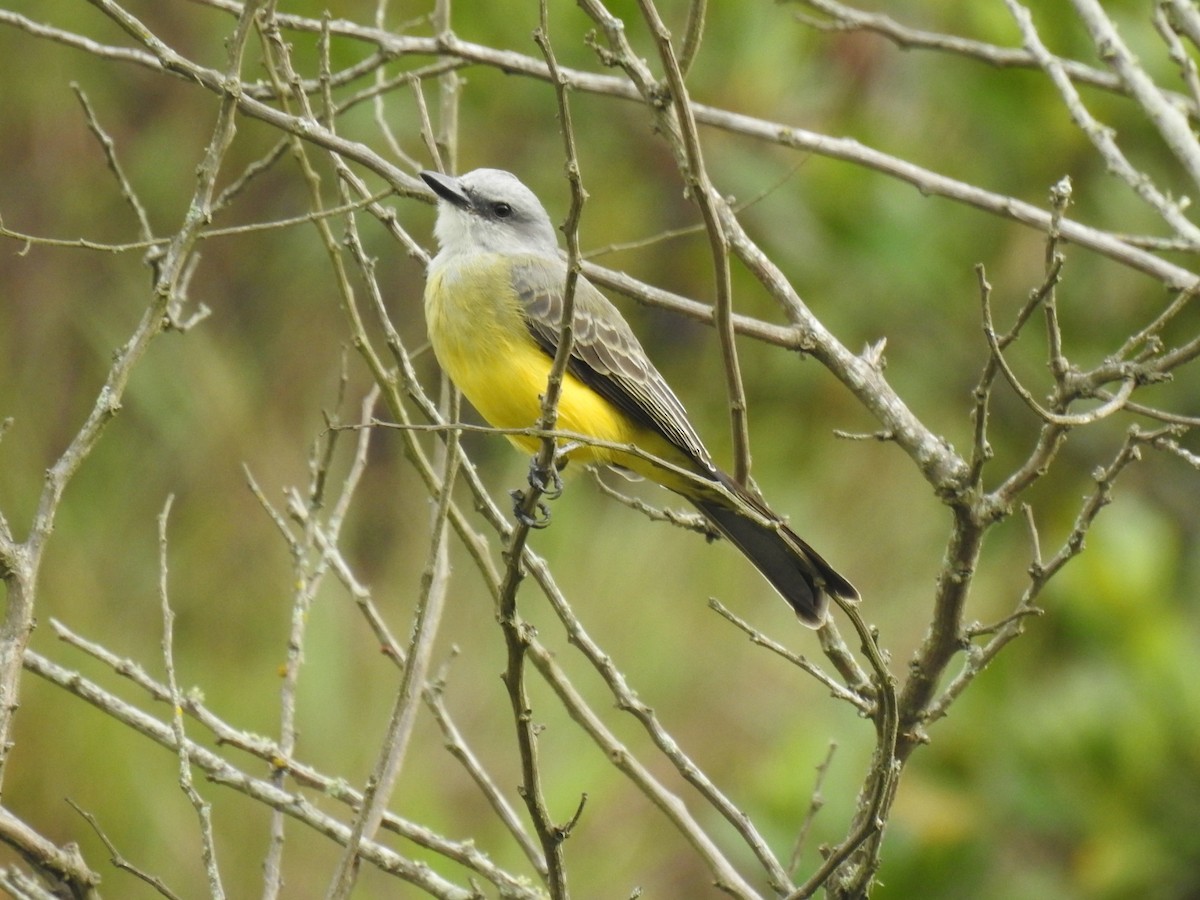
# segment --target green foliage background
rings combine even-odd
[[[1077,559],[1045,595],[1046,612],[969,690],[907,769],[887,835],[879,898],[1182,898],[1200,895],[1200,614],[1197,609],[1200,480],[1178,460],[1150,457],[1127,474]],[[36,649],[109,684],[114,677],[52,638],[51,617],[160,672],[156,515],[175,496],[169,532],[179,676],[236,726],[274,734],[293,585],[286,548],[244,484],[245,465],[274,500],[308,480],[308,456],[347,367],[353,411],[369,379],[350,351],[327,262],[310,225],[208,241],[190,293],[214,313],[192,332],[162,337],[137,371],[121,413],[70,488],[43,572]],[[581,618],[686,748],[756,821],[785,857],[830,741],[837,743],[805,865],[844,832],[869,747],[869,728],[798,672],[752,646],[705,607],[711,594],[803,654],[817,645],[732,550],[644,520],[575,477],[533,547],[549,559]],[[755,201],[743,217],[826,325],[850,348],[887,337],[888,377],[918,414],[961,449],[970,442],[970,391],[986,358],[973,264],[986,264],[1003,322],[1041,279],[1043,236],[854,166],[703,131],[712,176],[724,192]],[[814,33],[785,4],[716,2],[690,85],[696,100],[859,141],[945,174],[1043,206],[1051,183],[1071,175],[1079,220],[1122,231],[1154,230],[1154,222],[1095,156],[1041,75],[893,47],[878,37]],[[161,235],[180,222],[217,106],[213,96],[184,82],[0,28],[0,214],[8,228],[53,238],[132,241],[137,233],[69,87],[85,89]],[[899,673],[924,630],[949,518],[905,456],[889,443],[839,441],[831,432],[875,427],[846,391],[811,359],[742,340],[757,480],[772,504],[857,583]],[[49,466],[85,417],[112,357],[147,303],[150,278],[139,253],[109,254],[6,243],[0,246],[0,416],[14,419],[0,446],[0,509],[21,534]],[[105,852],[65,798],[93,811],[124,854],[193,897],[202,883],[194,816],[175,784],[176,759],[60,691],[27,677],[4,802],[57,842],[78,841],[94,866]],[[538,690],[552,805],[566,818],[584,790],[589,804],[567,851],[579,896],[703,897],[715,893],[682,842]],[[312,613],[301,707],[300,756],[359,785],[370,768],[397,680],[346,595],[331,579]],[[639,105],[577,93],[572,96],[587,202],[581,237],[590,250],[697,223],[668,153]],[[551,87],[477,67],[464,71],[459,170],[492,165],[517,171],[561,221],[568,199]],[[428,541],[428,506],[391,433],[378,433],[345,548],[399,633],[405,633]],[[500,680],[504,647],[488,601],[466,558],[458,559],[442,657],[456,644],[446,699],[501,785],[516,785],[516,758]],[[1165,302],[1159,284],[1070,247],[1061,302],[1068,354],[1085,362],[1103,358]],[[516,853],[424,721],[393,806],[516,865]],[[621,303],[720,459],[729,460],[719,349],[709,329]],[[1066,536],[1095,467],[1111,458],[1129,421],[1111,421],[1072,440],[1031,498],[1048,549]],[[711,299],[711,267],[701,233],[601,256],[599,261],[688,296]],[[218,787],[209,787],[230,894],[253,893],[266,843],[266,812]],[[1016,604],[1031,551],[1017,516],[992,534],[969,614],[990,622]],[[200,4],[157,1],[127,4],[181,51],[219,65],[232,18]],[[1002,4],[876,3],[909,24],[1015,46],[1019,37]],[[422,269],[371,223],[366,227],[393,319],[412,348],[423,343]],[[535,55],[536,5],[459,0],[453,17],[459,37]],[[1192,193],[1131,103],[1092,90],[1085,97],[1143,165],[1177,193]],[[217,226],[285,218],[307,210],[301,178],[286,157]],[[287,896],[321,896],[336,849],[291,828]],[[1028,451],[1037,424],[1016,397],[1000,391],[992,429],[998,474]],[[88,5],[8,0],[2,6],[120,43],[116,28]],[[568,3],[551,3],[551,35],[561,64],[594,67],[584,14]],[[497,494],[522,484],[526,464],[497,438],[464,439]],[[1034,5],[1044,37],[1059,52],[1095,62],[1065,3]],[[611,705],[535,600],[523,606],[602,710]],[[228,172],[260,156],[279,136],[258,122],[241,121]],[[411,93],[389,96],[387,121],[425,165]],[[1140,2],[1112,6],[1153,66],[1153,38]],[[779,315],[744,273],[736,273],[737,308],[774,321]],[[1012,357],[1030,383],[1044,385],[1044,349],[1031,334]],[[431,207],[395,200],[401,222],[430,246]],[[390,20],[427,34],[425,3],[395,2]],[[1182,411],[1199,414],[1194,381],[1154,388]],[[109,896],[150,897],[147,888],[105,867]],[[641,50],[653,55],[632,2],[612,2]],[[342,131],[378,145],[366,106],[341,122]],[[332,0],[334,17],[370,21],[371,3]],[[366,874],[358,897],[400,896],[394,883]],[[614,712],[611,724],[637,750],[646,740]],[[349,64],[362,50],[339,41],[334,66]],[[281,8],[319,17],[323,4],[297,0]],[[313,62],[312,40],[293,35],[299,59]],[[678,32],[686,5],[660,4]]]

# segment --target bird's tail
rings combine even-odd
[[[803,623],[811,627],[819,627],[825,621],[830,596],[836,596],[853,602],[859,599],[858,591],[764,504],[722,472],[718,472],[718,480],[740,503],[734,504],[724,495],[708,495],[689,498],[718,531],[743,553],[786,600]]]

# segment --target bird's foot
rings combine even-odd
[[[530,528],[537,529],[545,528],[550,522],[550,510],[546,503],[540,500],[536,501],[534,514],[530,515],[524,509],[527,497],[524,491],[513,489],[510,493],[513,503],[513,514],[518,522]]]
[[[569,444],[557,450],[554,457],[547,466],[542,466],[537,455],[532,458],[529,470],[528,479],[530,486],[547,500],[556,500],[562,493],[564,486],[559,472],[569,462],[566,454],[575,448],[578,444]],[[530,528],[544,528],[549,524],[550,512],[547,504],[540,499],[536,503],[532,512],[525,511],[528,500],[527,494],[520,490],[514,490],[509,493],[514,502],[514,516],[520,522]]]
[[[563,485],[559,471],[565,464],[565,459],[560,461],[560,454],[556,453],[554,458],[548,466],[542,467],[536,455],[531,461],[528,478],[529,484],[536,490],[542,493],[549,500],[557,499],[562,493]]]

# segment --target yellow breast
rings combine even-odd
[[[431,342],[440,364],[464,395],[490,425],[500,428],[528,428],[537,424],[552,362],[530,335],[519,300],[511,285],[508,263],[503,256],[482,254],[430,270],[425,296],[426,316]],[[557,428],[614,443],[631,443],[639,429],[616,407],[569,374],[565,377],[559,403]],[[615,462],[612,452],[586,446],[572,453],[571,458],[594,463]],[[537,438],[514,436],[512,441],[530,453],[539,445]]]

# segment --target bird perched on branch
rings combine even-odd
[[[435,233],[440,247],[429,268],[425,297],[426,322],[435,353],[443,369],[488,423],[497,428],[529,428],[538,422],[552,364],[561,336],[567,266],[548,214],[535,195],[512,174],[497,169],[479,169],[457,178],[429,171],[420,175],[439,198]],[[808,626],[819,627],[826,618],[830,595],[856,602],[858,591],[761,501],[717,467],[688,418],[685,409],[650,360],[616,307],[582,276],[576,281],[572,324],[574,340],[557,407],[557,429],[582,437],[559,449],[565,459],[621,468],[649,479],[691,501],[705,518],[752,562]],[[541,439],[530,434],[509,437],[521,450],[536,452]],[[643,454],[621,449],[632,444]]]

